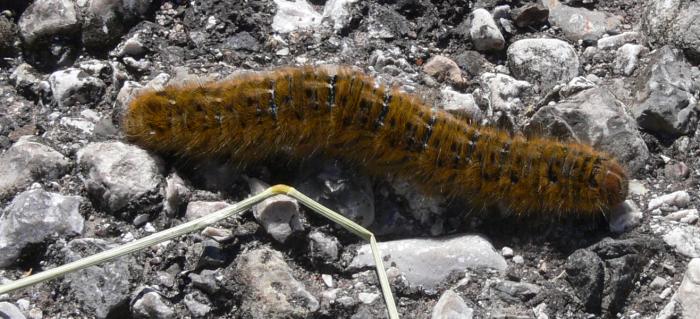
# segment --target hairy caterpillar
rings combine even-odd
[[[374,175],[393,174],[411,180],[427,192],[437,192],[485,205],[498,204],[517,214],[551,213],[555,212],[594,215],[604,212],[624,200],[627,194],[628,182],[624,169],[611,157],[586,145],[574,143],[563,143],[552,139],[513,137],[494,128],[473,126],[445,112],[429,108],[412,95],[378,85],[367,75],[347,67],[330,68],[292,67],[265,72],[242,75],[230,80],[200,85],[169,86],[161,90],[144,92],[133,99],[123,119],[123,127],[129,140],[148,149],[189,157],[225,156],[244,164],[262,160],[284,149],[291,150],[292,156],[304,158],[315,152],[340,158],[360,165]]]

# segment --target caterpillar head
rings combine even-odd
[[[628,184],[629,184],[627,175],[623,167],[614,160],[611,160],[606,162],[605,169],[601,170],[602,178],[601,191],[607,201],[605,204],[608,207],[613,207],[625,200],[628,194]]]

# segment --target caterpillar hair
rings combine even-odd
[[[412,181],[427,193],[437,193],[464,199],[476,205],[498,205],[516,214],[575,214],[593,216],[604,213],[625,199],[628,191],[628,181],[624,168],[610,156],[585,144],[563,142],[542,137],[528,138],[510,135],[495,128],[475,126],[448,113],[428,107],[415,96],[376,84],[374,80],[360,71],[347,67],[326,68],[308,67],[291,67],[242,75],[225,81],[203,84],[177,85],[140,93],[129,104],[122,125],[128,140],[150,150],[191,158],[226,157],[242,165],[264,160],[283,150],[289,152],[292,158],[303,159],[314,153],[340,158],[364,168],[368,173],[378,176],[390,174]]]

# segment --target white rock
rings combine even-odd
[[[663,240],[669,245],[675,248],[676,251],[688,257],[696,258],[700,258],[700,228],[694,226],[679,224],[667,228],[668,232],[662,236]]]
[[[431,319],[471,319],[473,316],[473,309],[467,306],[463,299],[458,294],[451,290],[446,290],[442,295],[434,307],[432,312]]]
[[[280,33],[287,33],[304,29],[311,29],[320,25],[322,21],[322,15],[315,11],[313,7],[305,0],[298,0],[294,2],[283,0],[273,0],[277,6],[277,10],[275,15],[273,18],[272,27],[273,31]]]
[[[489,241],[478,235],[461,235],[461,236],[433,239],[405,239],[379,243],[379,248],[385,264],[391,264],[398,268],[412,287],[421,286],[428,290],[435,289],[452,271],[462,271],[467,268],[483,269],[488,268],[503,272],[507,266],[505,259],[494,248]],[[357,254],[350,264],[350,268],[355,269],[373,266],[374,263],[369,245],[365,244],[357,249]]]
[[[453,90],[449,88],[441,89],[442,101],[442,105],[445,110],[453,112],[462,113],[471,119],[477,122],[483,117],[481,109],[477,105],[473,95],[468,93],[464,94]]]
[[[3,301],[4,302],[0,302],[0,317],[8,319],[24,319],[26,318],[22,312],[16,306],[11,303]]]
[[[502,50],[505,46],[505,42],[504,38],[490,13],[486,9],[480,8],[475,10],[471,13],[472,17],[470,32],[471,39],[477,51],[489,51]]]
[[[649,210],[653,210],[660,207],[664,205],[671,206],[675,206],[679,208],[683,208],[687,206],[690,201],[690,195],[685,191],[676,191],[676,192],[668,194],[663,195],[655,198],[650,201],[647,208]]]
[[[609,223],[609,227],[612,232],[619,233],[623,233],[639,225],[642,219],[643,214],[638,206],[631,200],[627,200],[612,209]]]
[[[4,209],[3,214],[0,218],[0,267],[10,266],[20,254],[22,249],[28,244],[41,242],[53,235],[66,236],[81,234],[84,226],[84,220],[78,211],[82,198],[77,196],[64,196],[60,194],[47,192],[40,189],[25,191],[16,196],[8,206]]]
[[[645,46],[634,44],[625,44],[619,48],[616,53],[616,57],[613,63],[613,67],[615,72],[619,74],[630,75],[634,72],[638,64],[640,54],[646,50]]]
[[[329,18],[333,23],[334,29],[337,31],[343,29],[350,21],[350,15],[348,9],[351,5],[357,2],[359,0],[330,0],[325,4],[323,14],[323,18]]]
[[[520,81],[506,74],[485,72],[479,78],[481,86],[484,91],[484,95],[488,98],[489,104],[492,111],[520,111],[524,107],[520,97],[520,95],[533,86],[531,84],[525,81]]]
[[[188,203],[185,215],[185,220],[190,221],[202,217],[222,209],[230,207],[231,205],[223,201],[193,201]]]
[[[677,297],[682,307],[683,318],[692,318],[700,314],[700,258],[694,258],[689,263],[682,282],[678,289]]]
[[[564,41],[553,39],[522,39],[510,45],[507,51],[508,65],[514,77],[518,79],[527,81],[534,84],[543,92],[547,92],[556,85],[563,82],[567,82],[578,75],[579,65],[579,58],[574,48]]]
[[[253,207],[253,214],[256,219],[274,239],[280,242],[285,242],[290,235],[295,232],[301,231],[303,228],[300,217],[299,205],[296,200],[284,195],[277,195],[268,198]],[[250,179],[249,182],[252,194],[257,194],[267,189],[268,185],[256,179]]]
[[[601,38],[597,42],[597,47],[602,50],[612,49],[616,49],[628,43],[637,43],[641,41],[641,33],[634,31],[629,32],[624,32],[620,34]]]
[[[365,293],[363,292],[358,294],[358,298],[362,303],[367,304],[371,304],[375,302],[380,296],[378,293]]]
[[[37,142],[33,136],[23,136],[8,149],[4,153],[0,154],[0,177],[0,197],[7,196],[18,190],[25,188],[34,182],[43,179],[54,179],[59,177],[66,173],[70,167],[71,163],[69,159],[50,147]]]
[[[78,104],[95,103],[102,94],[106,86],[103,81],[95,77],[89,75],[81,69],[75,68],[68,68],[68,69],[57,71],[51,74],[48,79],[54,98],[60,107],[71,106]]]
[[[87,190],[93,197],[93,202],[111,212],[116,212],[131,204],[136,204],[143,200],[150,201],[149,195],[158,196],[160,183],[164,177],[160,174],[163,170],[162,163],[144,150],[135,146],[117,142],[101,142],[89,144],[77,152],[77,159]]]

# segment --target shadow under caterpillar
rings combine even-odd
[[[473,204],[501,206],[516,214],[577,214],[594,216],[605,212],[625,199],[628,191],[628,180],[624,169],[610,156],[587,145],[575,143],[564,143],[553,139],[514,137],[494,128],[474,126],[444,111],[431,109],[415,96],[382,86],[363,73],[348,67],[327,68],[313,67],[288,67],[270,71],[241,75],[229,80],[204,84],[177,85],[141,93],[132,100],[124,117],[122,125],[129,140],[150,150],[191,158],[226,157],[243,164],[264,160],[284,150],[300,160],[316,153],[343,159],[360,166],[373,175],[391,174],[413,181],[425,192],[463,198]]]

